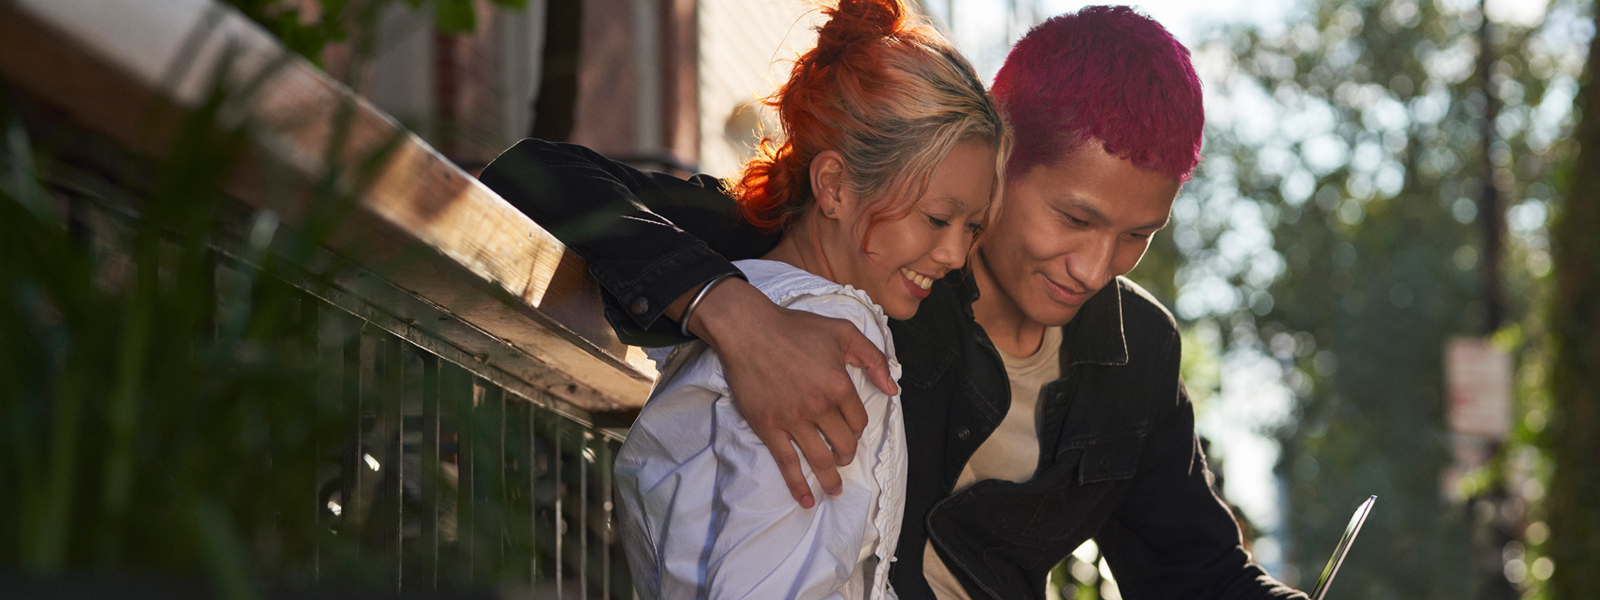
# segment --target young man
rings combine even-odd
[[[901,599],[1043,598],[1047,571],[1085,540],[1096,539],[1127,598],[1280,598],[1304,596],[1277,583],[1249,560],[1232,517],[1213,494],[1194,430],[1192,408],[1178,378],[1179,337],[1170,314],[1138,286],[1118,277],[1135,267],[1154,233],[1165,225],[1175,195],[1198,161],[1203,117],[1199,82],[1185,49],[1159,24],[1125,7],[1092,7],[1042,23],[1017,44],[993,86],[1017,133],[1002,211],[967,272],[947,276],[911,319],[890,324],[904,372],[900,381],[908,443],[907,499],[892,584]],[[776,240],[738,222],[715,180],[702,176],[686,181],[638,172],[580,148],[527,140],[486,168],[482,180],[581,252],[607,294],[607,315],[627,341],[644,344],[674,343],[686,301],[717,275],[737,272],[727,260],[760,256]],[[727,377],[747,419],[784,469],[795,498],[807,507],[816,502],[794,448],[800,449],[822,489],[837,492],[836,464],[847,464],[864,417],[843,365],[864,367],[887,393],[896,391],[883,360],[849,325],[777,308],[744,282],[731,278],[707,292],[686,325],[725,357]]]

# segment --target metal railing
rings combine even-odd
[[[556,598],[631,598],[630,580],[613,536],[610,465],[621,440],[617,432],[597,428],[557,409],[554,398],[525,398],[462,366],[308,295],[304,301],[308,310],[317,311],[319,354],[340,367],[320,384],[324,392],[337,394],[348,413],[360,415],[334,468],[320,482],[316,505],[321,523],[341,535],[357,539],[374,564],[390,565],[395,589],[435,589],[453,584],[525,585]]]
[[[390,310],[326,280],[284,272],[300,292],[292,299],[291,331],[300,331],[308,353],[318,364],[315,388],[322,406],[338,411],[345,428],[342,447],[321,449],[314,498],[307,498],[306,508],[317,512],[315,522],[342,542],[326,552],[318,548],[312,566],[316,579],[328,570],[336,581],[354,571],[390,590],[432,590],[485,586],[535,598],[627,600],[635,595],[614,527],[611,467],[627,429],[598,424],[606,418],[573,405],[503,371],[486,359],[418,328],[416,318],[394,316]],[[68,202],[78,240],[101,245],[99,253],[118,253],[134,210],[113,198],[86,196],[79,189]],[[220,235],[212,250],[216,291],[258,274],[229,236]],[[369,291],[387,286],[380,276],[346,264]],[[439,309],[432,318],[441,321],[455,318]],[[322,252],[317,263],[340,260]],[[285,537],[308,537],[305,532],[284,532]]]

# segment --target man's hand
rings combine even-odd
[[[742,279],[727,278],[707,293],[690,317],[689,330],[707,342],[722,360],[733,399],[752,429],[773,454],[792,496],[806,509],[816,504],[794,448],[798,445],[825,492],[835,496],[843,490],[837,468],[852,463],[859,438],[869,419],[844,365],[861,367],[876,387],[891,396],[899,391],[882,352],[849,322],[776,306],[761,292]],[[668,310],[669,315],[681,314],[683,301]]]

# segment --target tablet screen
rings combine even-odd
[[[1311,596],[1311,600],[1323,600],[1327,592],[1328,586],[1340,567],[1362,525],[1366,519],[1376,500],[1375,494],[1357,508],[1341,538],[1332,557],[1322,573]]]

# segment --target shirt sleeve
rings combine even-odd
[[[714,499],[717,509],[726,511],[726,517],[714,533],[708,565],[710,599],[842,598],[860,563],[873,554],[867,543],[885,550],[882,561],[893,555],[894,533],[879,530],[883,510],[894,511],[889,517],[897,525],[901,516],[893,507],[903,506],[903,474],[885,461],[904,460],[903,437],[895,437],[889,427],[900,428],[899,404],[872,385],[860,370],[850,366],[849,373],[870,417],[859,443],[855,462],[839,469],[844,491],[840,496],[820,495],[813,509],[802,508],[791,498],[769,450],[751,431],[726,395],[717,404],[717,431],[713,447],[719,463]],[[856,298],[832,295],[802,298],[789,307],[853,321],[880,350],[887,347],[889,335],[873,312]],[[808,482],[818,490],[811,468],[802,461]],[[870,585],[872,573],[863,576]]]
[[[624,342],[659,347],[686,341],[676,331],[676,324],[660,318],[668,304],[718,275],[740,273],[729,261],[762,256],[776,243],[778,237],[758,231],[737,217],[736,204],[724,194],[718,179],[703,174],[684,180],[664,174],[644,172],[579,146],[526,138],[504,152],[486,167],[479,180],[582,256],[602,289],[607,318]]]
[[[1130,491],[1096,538],[1116,577],[1122,596],[1131,600],[1162,598],[1305,599],[1305,595],[1274,580],[1245,552],[1234,516],[1210,488],[1211,478],[1195,432],[1193,408],[1180,381],[1175,403],[1153,427]],[[1178,343],[1175,338],[1169,358],[1172,378],[1176,380]]]

